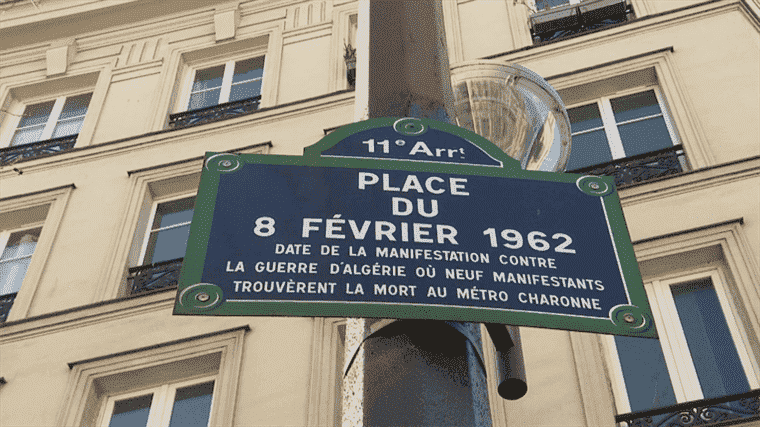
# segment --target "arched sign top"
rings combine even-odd
[[[520,163],[507,155],[491,142],[471,131],[448,124],[429,119],[407,118],[378,118],[343,126],[325,137],[314,145],[306,148],[304,155],[310,157],[358,159],[376,159],[491,167],[520,170]]]

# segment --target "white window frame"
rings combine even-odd
[[[83,91],[85,92],[71,94],[57,97],[52,99],[54,103],[41,134],[39,140],[18,145],[34,144],[36,142],[46,141],[53,137],[53,133],[60,119],[66,100],[72,97],[89,94],[92,95],[92,91]],[[11,134],[6,143],[6,146],[10,146],[10,144],[19,129],[19,125],[27,106],[38,104],[51,101],[51,98],[29,101],[23,103],[19,103],[19,107],[17,108],[18,114],[13,114],[15,117],[15,122]],[[87,112],[85,114],[77,117],[87,117]],[[91,109],[88,103],[87,111]],[[65,120],[71,120],[74,117],[70,117]],[[92,97],[89,101],[92,102]]]
[[[196,65],[189,67],[180,99],[180,103],[175,110],[176,112],[193,111],[189,109],[189,103],[192,92],[192,88],[195,81],[196,73],[201,70],[210,68],[221,65],[225,66],[220,96],[219,100],[216,105],[222,104],[228,102],[231,91],[234,74],[235,62],[264,57],[264,66],[262,70],[261,85],[261,95],[263,100],[266,78],[266,68],[267,56],[264,52],[252,54],[248,52],[244,54],[239,54],[228,60],[223,62],[210,62]]]
[[[197,190],[196,192],[186,193],[153,201],[151,210],[143,237],[139,258],[139,263],[136,265],[145,265],[145,257],[150,238],[151,231],[154,231],[152,227],[157,211],[157,209],[161,204],[174,201],[197,196]],[[189,224],[191,222],[186,222],[168,227],[173,228]]]
[[[602,119],[602,127],[598,127],[578,132],[572,133],[571,136],[584,134],[599,130],[603,128],[605,133],[612,156],[613,161],[630,157],[625,152],[623,143],[618,130],[618,125],[627,124],[662,116],[664,120],[673,146],[680,145],[680,140],[672,120],[660,89],[657,85],[637,87],[614,93],[614,94],[575,104],[566,107],[568,111],[573,108],[596,104]],[[661,112],[659,115],[653,115],[617,123],[615,119],[614,112],[611,105],[611,100],[629,95],[645,92],[653,89]],[[681,165],[686,168],[685,164]]]
[[[149,394],[153,395],[147,423],[147,427],[168,427],[171,420],[173,406],[175,399],[177,389],[209,382],[214,381],[214,387],[210,409],[212,413],[214,409],[214,397],[217,391],[216,388],[218,382],[216,376],[207,376],[168,384],[164,384],[159,386],[132,392],[106,396],[101,412],[100,421],[98,425],[102,427],[108,427],[111,421],[114,408],[116,402],[122,400],[141,396]],[[213,414],[209,413],[209,424]]]
[[[29,224],[25,224],[24,226],[19,228],[6,230],[0,230],[0,256],[6,248],[7,243],[11,235],[17,232],[23,231],[27,231],[39,228],[43,228],[44,224],[44,221],[38,222]],[[30,254],[19,257],[13,258],[13,260],[17,260],[23,258],[32,258],[37,250],[35,246],[35,251]],[[4,260],[2,262],[7,262],[12,259]],[[26,271],[25,274],[26,277]]]
[[[53,98],[30,100],[22,103],[18,103],[11,115],[15,118],[8,131],[10,137],[4,138],[4,147],[9,147],[17,131],[25,110],[27,106],[48,102],[53,100],[54,104],[49,115],[42,133],[37,141],[23,144],[19,144],[19,146],[41,142],[51,139],[54,131],[59,121],[61,113],[67,99],[71,97],[88,94],[92,95],[92,91],[83,91]],[[87,112],[91,109],[89,104],[88,104]],[[85,115],[76,117],[86,117],[87,113]]]
[[[699,400],[704,398],[686,340],[670,288],[673,286],[702,279],[710,279],[714,288],[748,382],[751,389],[760,388],[760,370],[750,351],[749,338],[736,315],[737,309],[729,295],[723,271],[716,267],[710,267],[685,275],[673,275],[655,279],[644,284],[652,309],[655,322],[658,326],[659,338],[662,348],[666,366],[677,403]],[[615,341],[614,336],[604,336],[603,341],[607,358],[610,362],[612,373],[612,387],[618,413],[630,413],[631,409]]]

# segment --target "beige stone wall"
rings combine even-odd
[[[247,325],[251,328],[243,339],[242,358],[234,415],[237,425],[306,425],[306,404],[309,381],[308,371],[311,357],[311,337],[313,318],[215,318],[170,316],[174,296],[169,292],[141,299],[139,304],[113,304],[83,311],[79,315],[38,322],[40,328],[31,331],[21,325],[3,330],[3,376],[9,382],[3,386],[2,424],[8,426],[48,426],[59,425],[66,401],[75,392],[71,389],[72,373],[68,364],[163,344]],[[82,318],[82,314],[89,315],[89,319]]]
[[[308,318],[219,318],[171,316],[174,290],[123,300],[126,269],[135,265],[135,236],[144,233],[144,207],[151,197],[186,194],[196,185],[203,152],[236,150],[297,156],[323,136],[325,130],[353,121],[353,92],[346,92],[342,54],[348,16],[356,10],[355,1],[186,1],[178,8],[167,2],[52,0],[0,4],[0,105],[8,112],[30,98],[90,90],[95,94],[74,151],[0,167],[0,231],[44,218],[43,235],[7,325],[0,327],[0,374],[8,383],[0,386],[0,426],[66,425],[77,388],[77,362],[157,346],[180,346],[175,341],[248,325],[240,350],[238,386],[230,392],[232,412],[219,425],[318,425],[331,417],[336,339],[321,320]],[[760,31],[754,1],[633,1],[639,15],[652,17],[592,34],[533,47],[526,24],[529,11],[525,3],[499,0],[444,1],[448,48],[452,63],[507,52],[497,60],[519,63],[546,77],[567,100],[580,101],[629,84],[655,84],[661,87],[693,170],[680,176],[627,188],[620,193],[631,237],[642,260],[658,259],[650,240],[731,223],[722,229],[731,239],[701,237],[699,245],[720,249],[719,264],[730,269],[736,303],[743,308],[753,357],[760,359],[760,300],[755,289],[760,261],[760,166],[756,157],[760,154]],[[610,426],[616,410],[601,338],[590,334],[522,328],[529,389],[527,397],[515,402],[491,400],[495,426]],[[242,57],[266,55],[261,112],[180,130],[167,131],[168,115],[183,110],[182,91],[190,69],[229,56]],[[0,149],[9,141],[14,115],[0,115]],[[642,270],[651,277],[663,272],[651,261]],[[94,390],[97,404],[106,395]]]

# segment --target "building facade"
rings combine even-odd
[[[146,0],[0,0],[0,322],[0,426],[139,425],[236,425],[341,425],[346,402],[341,391],[346,342],[346,318],[178,317],[171,313],[205,151],[298,155],[332,129],[353,121],[357,0],[150,1]],[[491,423],[495,426],[709,425],[730,419],[745,425],[760,425],[760,12],[757,0],[664,1],[660,0],[442,0],[451,73],[465,60],[484,59],[520,64],[542,75],[560,94],[569,112],[573,136],[571,172],[615,175],[626,220],[661,339],[637,339],[521,327],[528,391],[520,401],[501,400],[489,375]],[[486,338],[485,365],[494,365]]]

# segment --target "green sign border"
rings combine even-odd
[[[445,123],[424,119],[404,119],[407,126],[427,126],[464,138],[494,158],[503,162],[503,167],[497,167],[396,160],[324,157],[320,154],[354,133],[370,129],[393,126],[400,118],[379,118],[356,123],[341,127],[306,149],[303,156],[216,153],[207,151],[205,159],[185,256],[179,281],[174,315],[251,316],[367,317],[444,320],[506,324],[639,337],[657,338],[652,315],[626,225],[613,178],[561,173],[522,170],[518,161],[508,156],[494,144],[473,132]],[[478,308],[446,307],[415,304],[396,304],[321,302],[267,302],[255,301],[222,303],[221,287],[211,284],[200,283],[203,271],[214,214],[216,198],[221,175],[237,171],[244,164],[294,165],[300,166],[392,170],[457,174],[568,183],[575,183],[578,189],[592,197],[600,197],[606,210],[620,264],[632,306],[619,306],[611,315],[612,319],[596,319],[557,314],[507,311]],[[202,302],[195,298],[201,291],[211,297]]]

